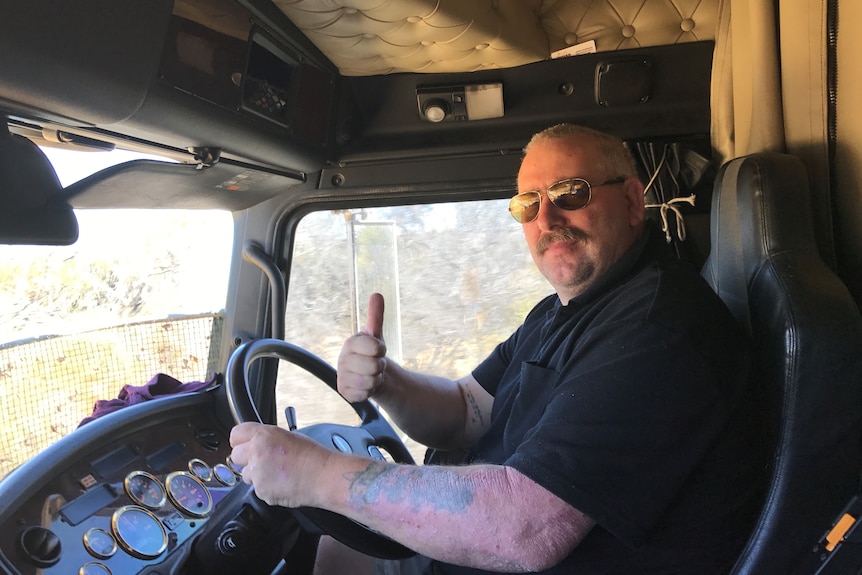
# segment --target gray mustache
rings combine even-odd
[[[561,241],[572,241],[577,240],[582,241],[587,239],[587,235],[582,231],[576,228],[560,228],[547,233],[540,237],[537,243],[536,250],[540,255],[544,253],[551,244]]]

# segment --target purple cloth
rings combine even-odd
[[[183,383],[172,377],[165,374],[159,373],[146,384],[141,386],[125,385],[116,399],[96,401],[92,414],[79,423],[79,427],[95,419],[128,406],[140,403],[164,396],[193,392],[205,389],[216,384],[220,383],[220,374],[214,374],[209,380]]]

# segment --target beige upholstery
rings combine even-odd
[[[602,51],[714,39],[719,0],[275,0],[276,5],[336,64],[343,75],[370,75],[400,72],[459,72],[515,66],[549,58],[551,52],[588,41],[595,41],[597,51]]]

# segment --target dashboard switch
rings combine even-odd
[[[235,524],[231,525],[229,524],[223,532],[218,537],[216,543],[217,548],[220,553],[227,556],[232,556],[241,554],[245,546],[248,531],[241,526]]]

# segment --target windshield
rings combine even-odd
[[[315,212],[305,217],[297,228],[288,288],[286,339],[310,350],[335,366],[344,339],[365,327],[368,297],[376,291],[385,297],[384,333],[388,356],[410,369],[456,378],[469,374],[499,343],[509,337],[536,303],[554,291],[532,262],[521,228],[508,213],[506,199]],[[322,384],[298,368],[280,362],[278,394],[280,423],[285,406],[294,406],[300,426],[328,421],[355,424],[355,414],[337,394],[325,394]],[[416,461],[423,461],[424,448],[404,438]]]
[[[76,210],[80,230],[78,241],[69,247],[0,245],[0,404],[4,423],[0,437],[0,477],[76,428],[81,420],[92,414],[97,401],[116,398],[124,385],[145,385],[156,373],[165,373],[182,381],[202,381],[215,371],[226,294],[233,232],[230,212],[169,210]],[[45,150],[64,186],[104,167],[143,156],[125,152],[75,152]]]

